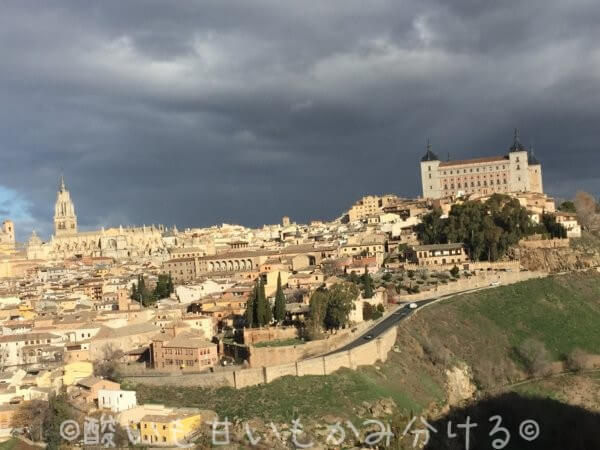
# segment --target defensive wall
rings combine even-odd
[[[284,340],[296,338],[299,336],[298,327],[264,327],[262,328],[244,328],[242,332],[240,333],[241,343],[248,345],[267,341],[280,340]],[[236,335],[236,340],[239,338]]]
[[[429,299],[433,297],[444,296],[474,289],[483,288],[497,283],[500,285],[512,284],[534,278],[541,278],[549,275],[545,272],[521,271],[489,271],[485,270],[466,278],[463,274],[455,281],[449,281],[444,284],[437,284],[434,288],[414,294],[405,294],[396,297],[400,302],[409,302]]]
[[[565,238],[563,239],[538,239],[532,240],[524,239],[519,242],[519,247],[535,249],[550,248],[565,248],[570,246],[570,238]]]
[[[378,337],[364,343],[350,350],[295,362],[270,366],[202,374],[148,374],[124,377],[126,381],[136,384],[182,386],[193,386],[206,387],[229,386],[239,389],[244,387],[267,383],[284,376],[328,375],[341,368],[348,368],[354,370],[359,366],[372,365],[379,361],[385,361],[390,350],[394,346],[398,329],[394,326]]]
[[[374,324],[371,322],[363,322],[351,328],[339,330],[336,334],[327,334],[325,338],[313,341],[309,341],[303,344],[288,346],[259,347],[249,346],[248,364],[252,367],[271,366],[291,363],[325,354],[343,346],[354,340]]]
[[[520,267],[520,261],[516,260],[512,260],[510,261],[498,261],[494,262],[478,261],[477,262],[469,261],[457,263],[445,264],[437,264],[432,266],[413,264],[415,263],[399,263],[389,267],[394,267],[401,268],[405,270],[411,270],[418,271],[422,270],[437,271],[451,270],[455,265],[461,270],[467,270],[471,271],[476,270],[514,270],[518,271]]]

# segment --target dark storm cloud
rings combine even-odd
[[[600,6],[593,0],[497,2],[423,0],[362,2],[357,0],[288,2],[243,0],[227,2],[101,1],[3,2],[0,13],[0,146],[0,185],[13,194],[10,211],[19,211],[17,225],[21,239],[34,226],[49,233],[58,177],[64,171],[82,227],[131,223],[174,223],[181,227],[226,221],[254,225],[273,222],[286,213],[299,221],[337,216],[362,194],[388,192],[414,196],[419,193],[418,161],[429,135],[438,154],[456,157],[500,154],[510,146],[513,127],[519,126],[524,144],[533,144],[544,166],[545,189],[552,194],[569,197],[578,187],[597,192],[600,183],[596,175],[600,88]]]

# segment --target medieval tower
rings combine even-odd
[[[74,206],[64,182],[64,179],[61,175],[61,179],[55,205],[54,224],[55,236],[60,236],[69,235],[77,233],[77,218],[75,214]]]

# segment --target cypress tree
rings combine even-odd
[[[372,298],[373,296],[373,287],[374,287],[372,278],[368,272],[366,266],[365,268],[365,273],[361,276],[361,281],[363,285],[363,297],[366,298]]]
[[[279,323],[283,322],[285,318],[286,310],[285,311],[286,299],[282,289],[281,280],[281,273],[278,274],[276,296],[275,294],[274,316],[275,320]]]
[[[263,326],[267,321],[267,316],[266,309],[268,309],[266,300],[265,295],[264,286],[259,278],[257,281],[257,297],[255,306],[256,316],[256,322],[259,327]]]
[[[255,318],[256,314],[256,309],[257,289],[257,285],[255,284],[254,288],[247,301],[246,306],[246,310],[244,314],[245,322],[247,327],[250,328],[254,327],[256,322]]]
[[[263,325],[269,325],[271,322],[273,318],[272,311],[270,304],[267,298],[266,297],[264,284],[262,282],[261,285],[261,296],[263,304]]]
[[[173,293],[174,291],[174,286],[171,274],[169,272],[168,277],[167,286],[169,295]]]

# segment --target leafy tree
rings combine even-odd
[[[359,294],[359,289],[354,283],[340,283],[334,285],[329,289],[327,307],[325,317],[325,325],[328,329],[339,328],[347,324],[350,312],[354,307],[354,302]]]
[[[120,377],[118,369],[118,360],[124,355],[123,351],[112,343],[106,343],[101,349],[102,353],[100,357],[95,359],[93,363],[94,374],[118,383]]]
[[[42,441],[44,438],[44,425],[50,413],[49,403],[42,400],[33,400],[20,403],[11,419],[11,426],[15,428],[26,428],[26,432],[29,438],[34,441]]]
[[[553,238],[567,238],[567,232],[563,225],[557,222],[555,214],[543,213],[541,220],[541,224],[547,233]]]
[[[532,376],[541,376],[548,375],[551,371],[550,362],[551,364],[551,356],[543,343],[532,338],[529,338],[520,344],[516,349],[517,353],[521,358],[524,364]]]
[[[558,210],[562,212],[575,213],[577,212],[577,210],[574,202],[572,201],[564,201],[559,205]]]
[[[422,221],[416,228],[417,233],[419,240],[424,244],[430,244],[443,243],[445,242],[444,227],[444,220],[440,218],[442,214],[441,209],[435,208],[433,211],[423,216]]]
[[[319,337],[324,326],[325,317],[327,308],[328,298],[328,294],[327,290],[323,288],[324,289],[318,289],[312,293],[309,303],[309,317],[306,323],[307,337],[310,339],[315,339]]]
[[[366,302],[363,302],[363,320],[365,321],[372,320],[374,315],[375,311],[373,307],[370,303]]]
[[[281,273],[278,273],[277,286],[275,297],[275,301],[273,315],[275,319],[278,323],[282,323],[284,321],[286,314],[286,298],[282,288],[281,279]]]
[[[349,274],[348,279],[349,281],[353,283],[358,284],[360,283],[360,277],[353,271]]]
[[[574,202],[579,222],[585,231],[589,231],[598,223],[597,207],[596,201],[593,196],[586,192],[580,191],[576,193]]]
[[[376,308],[368,302],[363,302],[363,320],[367,321],[368,320],[376,320],[382,317],[384,312],[384,308],[382,304],[378,304]]]
[[[69,404],[65,394],[64,394],[49,397],[48,408],[48,413],[44,416],[43,427],[44,440],[47,444],[47,449],[52,450],[61,448],[64,444],[64,440],[61,435],[60,430],[60,425],[65,421],[71,419]]]

